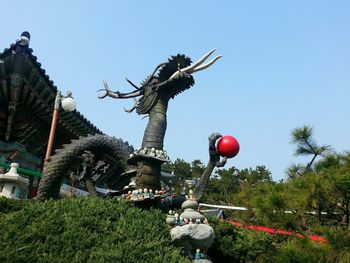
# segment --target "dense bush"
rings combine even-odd
[[[227,223],[211,218],[210,222],[214,229],[216,236],[216,240],[213,246],[208,252],[209,256],[216,262],[262,262],[277,263],[281,262],[290,263],[317,263],[321,262],[328,263],[350,263],[350,231],[346,229],[327,227],[323,227],[318,230],[328,239],[329,243],[318,243],[306,238],[302,239],[298,237],[291,237],[276,235],[272,235],[267,233],[239,228]]]
[[[0,214],[3,213],[7,213],[16,211],[20,210],[24,207],[30,202],[32,201],[28,200],[22,201],[11,199],[9,199],[4,197],[0,197]]]
[[[319,244],[308,239],[291,238],[286,241],[276,245],[276,247],[272,250],[268,251],[268,253],[262,256],[261,261],[263,262],[280,263],[278,262],[293,263],[304,263],[335,262],[339,262],[335,260],[333,261],[327,261],[327,255],[329,251],[327,248],[328,244]]]
[[[153,262],[188,262],[184,257],[180,255],[180,251],[171,245],[169,232],[161,212],[156,210],[144,211],[140,209],[130,207],[128,204],[111,199],[87,198],[73,198],[60,200],[51,200],[46,202],[8,201],[1,200],[1,209],[10,213],[0,213],[0,262]],[[8,211],[19,210],[14,212]]]
[[[211,218],[210,222],[215,232],[216,240],[212,248],[208,252],[209,256],[213,259],[214,262],[254,262],[263,254],[269,249],[274,246],[274,239],[272,235],[262,232],[253,231],[240,228],[234,226],[228,223],[218,221],[217,219]]]
[[[328,263],[350,263],[350,230],[331,227],[323,227],[322,234],[328,239],[329,243],[320,243],[314,242],[307,238],[303,239],[297,238],[288,238],[285,242],[277,243],[274,249],[270,250],[261,258],[262,262],[266,262],[277,263],[281,262],[292,263],[317,263],[321,262]]]

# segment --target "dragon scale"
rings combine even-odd
[[[149,121],[145,130],[142,144],[142,148],[146,147],[147,148],[154,148],[159,150],[163,150],[164,139],[167,125],[167,118],[166,113],[167,115],[168,100],[164,98],[159,98],[155,105],[151,110],[149,114]]]

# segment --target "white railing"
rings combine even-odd
[[[202,207],[209,207],[213,208],[226,209],[240,211],[248,211],[249,209],[245,207],[234,206],[216,205],[201,203],[199,203],[199,209]],[[305,214],[317,215],[318,213],[315,211],[306,211]],[[288,211],[284,211],[284,213],[289,214],[293,214],[293,211],[287,210]],[[322,215],[328,215],[329,213],[325,212],[321,212]],[[338,215],[341,213],[331,213],[333,215]]]

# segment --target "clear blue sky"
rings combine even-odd
[[[173,160],[179,157],[189,161],[197,159],[207,162],[207,136],[214,131],[235,136],[240,141],[241,151],[237,157],[229,161],[227,167],[234,165],[239,168],[252,167],[263,164],[270,169],[275,180],[285,178],[285,169],[292,162],[306,162],[306,159],[293,157],[294,146],[290,144],[290,130],[307,123],[315,128],[315,137],[320,144],[330,144],[338,151],[350,150],[350,124],[349,120],[350,78],[350,1],[342,1],[185,1],[13,1],[1,0],[0,48],[6,48],[19,37],[22,31],[28,30],[32,36],[30,45],[49,76],[62,91],[71,90],[77,101],[79,111],[107,134],[125,139],[136,147],[140,145],[147,120],[135,114],[126,114],[122,108],[132,106],[132,101],[122,101],[110,99],[98,100],[96,91],[103,87],[102,80],[107,80],[112,89],[127,92],[132,88],[125,82],[125,76],[137,83],[141,82],[159,63],[164,61],[171,55],[183,53],[195,60],[214,47],[223,58],[210,68],[194,75],[197,84],[170,102],[168,116],[168,128],[165,140],[165,147]]]

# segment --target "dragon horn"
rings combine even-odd
[[[206,54],[196,62],[189,66],[180,70],[183,72],[191,73],[192,70],[195,70],[195,68],[202,64],[216,49],[215,48],[213,49]]]
[[[202,57],[197,61],[191,65],[187,67],[180,69],[177,71],[169,78],[170,80],[174,78],[179,74],[183,72],[188,73],[190,74],[204,69],[210,66],[215,63],[218,59],[222,57],[223,56],[218,56],[209,62],[203,65],[201,65],[216,49],[214,48]]]
[[[216,57],[212,60],[209,62],[194,69],[191,73],[197,72],[207,68],[213,64],[219,59],[223,56],[218,56]]]

